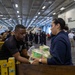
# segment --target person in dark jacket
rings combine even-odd
[[[50,49],[50,53],[52,57],[46,59],[46,58],[35,59],[32,64],[38,64],[40,61],[42,64],[55,65],[74,65],[72,63],[71,50],[71,45],[68,37],[66,33],[66,32],[63,31],[63,30],[65,26],[65,21],[61,18],[57,18],[59,19],[54,19],[52,23],[52,27],[51,30],[53,35],[55,35],[52,43],[50,44],[52,44]]]
[[[38,44],[38,33],[35,33],[35,43]]]
[[[40,32],[40,36],[39,34],[40,38],[40,44],[43,45],[43,32]]]
[[[33,35],[31,31],[30,30],[29,38],[30,46],[32,46],[33,42]]]
[[[46,45],[46,34],[43,30],[42,38],[43,40],[43,44]]]
[[[28,45],[29,37],[28,33],[26,32],[25,38],[26,46],[27,51],[29,49]]]

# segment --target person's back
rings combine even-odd
[[[30,31],[29,37],[29,41],[32,41],[33,39],[33,35]]]
[[[7,47],[7,46],[11,47],[9,46],[12,45],[14,46],[14,42],[16,44],[13,38],[13,36],[10,37],[10,38],[5,41],[1,49],[0,54],[0,59],[7,59],[12,56],[8,48]]]

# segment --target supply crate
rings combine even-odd
[[[15,70],[15,61],[14,57],[10,58],[9,57],[8,61],[6,60],[0,60],[0,75],[16,75]]]

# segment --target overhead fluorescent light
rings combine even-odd
[[[21,20],[23,19],[21,18],[17,18]]]
[[[38,15],[40,15],[40,12],[38,12]]]
[[[45,17],[48,19],[49,19],[49,17]]]
[[[19,11],[16,12],[19,13]]]
[[[35,16],[36,18],[38,17],[36,16]]]
[[[56,13],[53,13],[53,15],[56,15]]]
[[[7,18],[3,18],[1,19],[5,19]]]
[[[18,8],[18,4],[15,4],[15,7]]]
[[[42,9],[45,9],[46,7],[47,6],[43,6]]]
[[[65,9],[63,6],[62,8],[60,8],[61,11]]]
[[[49,1],[49,5],[50,4],[53,2]]]
[[[35,19],[34,17],[33,22]]]
[[[0,15],[2,17],[4,15]]]
[[[11,21],[13,19],[11,18],[8,20]]]
[[[17,16],[20,17],[20,15]]]

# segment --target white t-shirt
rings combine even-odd
[[[74,35],[73,33],[70,33],[68,34],[69,38],[73,39]]]

